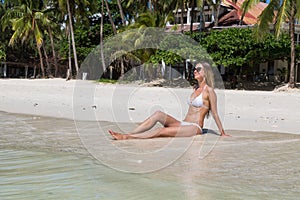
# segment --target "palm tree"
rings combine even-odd
[[[40,59],[40,65],[43,77],[45,77],[45,73],[42,54],[41,49],[43,42],[43,38],[42,31],[39,27],[45,26],[50,23],[50,22],[43,12],[38,10],[38,8],[34,1],[27,0],[22,2],[22,4],[13,8],[15,9],[9,9],[2,18],[3,29],[7,28],[11,24],[14,32],[9,42],[9,45],[14,45],[16,41],[20,39],[23,43],[24,42],[29,39],[34,38]]]
[[[130,26],[132,28],[137,28],[154,27],[165,27],[165,26],[168,20],[169,21],[172,16],[173,15],[167,14],[169,15],[162,15],[158,13],[149,12],[145,12],[145,13],[140,14],[138,18],[137,18],[135,23]]]
[[[121,0],[117,0],[117,3],[119,8],[120,14],[122,21],[123,26],[126,26],[126,23],[124,14],[121,2]]]
[[[61,12],[62,10],[63,15],[66,14],[67,14],[68,18],[68,22],[67,22],[69,29],[70,33],[69,31],[72,41],[72,45],[74,60],[76,72],[76,76],[77,76],[79,72],[79,68],[77,56],[75,40],[73,26],[73,13],[71,11],[71,7],[75,6],[75,2],[72,1],[72,5],[70,6],[70,0],[59,0],[59,5]],[[71,77],[67,77],[68,80]],[[67,75],[70,75],[70,71],[69,74]],[[70,62],[69,65],[70,67]]]
[[[214,26],[218,26],[218,18],[220,10],[220,5],[221,7],[222,0],[206,0],[207,3],[211,6],[212,6],[213,10],[212,14],[214,18],[215,22],[214,20]]]
[[[101,0],[102,4],[101,9],[101,15],[100,30],[100,52],[102,64],[102,69],[104,73],[106,67],[105,66],[104,54],[103,41],[103,26],[104,10],[104,0]]]
[[[54,76],[57,77],[58,69],[58,65],[56,53],[54,45],[53,29],[49,26],[48,27],[48,32],[50,39],[52,51],[53,61],[54,59],[54,65],[55,69]]]
[[[130,10],[134,13],[136,13],[132,15],[136,15],[136,14],[145,12],[149,10],[148,6],[147,6],[149,2],[149,0],[129,0],[126,6],[127,8],[131,8]]]
[[[278,38],[282,30],[281,28],[283,23],[285,23],[288,19],[290,37],[291,43],[291,53],[290,70],[289,87],[295,87],[295,43],[294,39],[295,27],[295,18],[300,19],[300,1],[290,0],[270,0],[270,2],[261,14],[259,18],[258,25],[258,35],[263,36],[269,29],[269,23],[273,23],[275,18],[275,34]],[[243,16],[251,7],[251,6],[259,2],[259,0],[245,0],[242,6],[243,12]]]
[[[54,63],[55,73],[54,71],[54,76],[57,77],[58,69],[58,64],[57,59],[54,42],[54,34],[55,36],[58,31],[57,31],[60,27],[56,24],[59,24],[55,22],[56,18],[61,18],[60,13],[58,10],[58,2],[53,2],[52,0],[48,0],[44,5],[45,12],[44,12],[47,16],[53,23],[48,24],[47,29],[47,33],[50,39],[51,46],[53,59]]]
[[[111,15],[111,14],[107,0],[104,0],[107,11],[107,13],[109,17],[110,23],[111,23],[114,34],[117,34],[116,25],[115,27],[114,21]]]
[[[129,0],[127,4],[128,11],[136,18],[140,18],[140,14],[149,12],[155,14],[155,13],[164,16],[163,18],[166,16],[172,15],[173,12],[178,4],[178,0],[167,0],[161,1],[141,0],[135,1],[137,0]]]
[[[87,19],[87,15],[92,12],[95,8],[94,4],[95,4],[96,0],[58,0],[59,8],[59,9],[62,13],[63,16],[67,16],[67,20],[66,23],[69,28],[70,33],[73,52],[75,68],[76,70],[76,78],[79,72],[79,66],[77,56],[75,39],[74,32],[74,23],[85,23],[85,25],[88,20]]]

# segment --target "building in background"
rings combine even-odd
[[[267,6],[267,3],[260,2],[252,7],[245,15],[242,20],[242,11],[241,7],[244,1],[245,0],[238,0],[236,4],[231,0],[223,0],[220,7],[218,18],[218,23],[216,27],[215,22],[215,18],[214,14],[212,7],[207,4],[203,5],[203,9],[195,8],[194,11],[195,17],[192,23],[192,8],[185,9],[183,12],[183,17],[181,9],[174,11],[174,17],[175,19],[173,23],[168,23],[166,27],[166,31],[186,32],[187,31],[200,31],[201,23],[207,29],[218,29],[243,27],[252,27],[258,22],[258,18],[262,12]],[[273,81],[282,81],[282,74],[287,73],[289,66],[288,61],[284,60],[274,60],[274,61],[263,63],[256,67],[256,72],[259,76],[263,76],[268,77],[268,80]],[[296,21],[295,28],[295,41],[296,45],[300,45],[300,21]],[[295,70],[296,74],[295,78],[297,82],[300,82],[300,61],[298,61]],[[283,24],[283,28],[288,31],[288,23]],[[183,28],[181,25],[181,19],[183,18]],[[201,13],[203,13],[203,17],[201,17]],[[272,25],[270,28],[272,29]]]

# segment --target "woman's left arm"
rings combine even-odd
[[[210,88],[208,89],[209,93],[209,101],[212,114],[213,117],[221,134],[221,136],[231,136],[227,134],[226,134],[224,130],[218,114],[217,105],[217,97],[215,92],[213,88]]]

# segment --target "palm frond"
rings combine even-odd
[[[15,42],[19,35],[18,31],[15,31],[10,39],[9,44],[9,46],[13,46]]]
[[[259,17],[258,25],[257,28],[256,33],[258,38],[263,38],[264,34],[269,31],[269,23],[271,23],[274,21],[275,17],[275,12],[274,12],[278,7],[279,1],[277,0],[271,0],[267,7],[265,8]]]
[[[275,30],[275,34],[277,38],[280,34],[281,30],[281,26],[290,16],[291,4],[290,0],[282,0],[282,3],[278,12],[276,16]]]
[[[132,7],[132,4],[136,1],[134,0],[129,0],[126,6],[128,9],[131,5]]]
[[[35,29],[34,30],[35,39],[38,47],[40,48],[42,45],[43,41],[42,34],[38,26],[36,25]]]
[[[197,0],[196,2],[198,8],[199,6],[199,8],[203,6],[204,2],[204,0]]]
[[[242,15],[241,18],[243,19],[245,15],[248,11],[248,10],[252,8],[252,6],[257,4],[261,1],[259,0],[247,0],[245,1],[244,1],[241,7],[242,11]]]

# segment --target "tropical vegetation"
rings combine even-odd
[[[270,0],[269,5],[265,8],[260,16],[257,29],[257,35],[262,38],[266,32],[269,32],[270,28],[270,23],[273,23],[275,18],[274,28],[275,26],[275,34],[278,39],[282,30],[282,25],[288,21],[289,31],[291,44],[290,47],[290,73],[289,86],[294,88],[295,84],[295,68],[296,56],[294,36],[295,30],[295,19],[300,19],[300,1],[296,0]],[[259,0],[245,0],[242,6],[243,10],[243,16],[254,4],[259,2]]]
[[[212,5],[213,15],[218,16],[221,1],[187,0],[169,0],[165,1],[133,0],[51,0],[0,0],[0,27],[2,31],[0,38],[0,61],[14,63],[25,63],[30,66],[34,66],[33,77],[64,77],[68,79],[78,77],[81,66],[88,55],[93,51],[97,56],[97,61],[103,72],[103,78],[112,78],[117,79],[136,66],[143,64],[156,67],[163,62],[167,65],[182,65],[186,59],[212,59],[216,65],[222,65],[231,69],[238,74],[260,62],[276,60],[288,60],[290,64],[290,77],[289,82],[292,87],[295,81],[294,73],[296,58],[299,53],[299,48],[294,46],[293,27],[294,19],[299,18],[300,5],[299,1],[286,0],[282,1],[272,0],[261,16],[255,33],[263,37],[263,40],[257,40],[253,33],[253,29],[232,28],[219,31],[210,31],[204,30],[204,26],[199,26],[199,32],[188,31],[184,36],[192,39],[197,46],[181,42],[182,34],[172,35],[160,40],[159,45],[148,48],[138,48],[139,42],[143,44],[148,41],[142,29],[149,27],[165,28],[168,21],[174,21],[173,11],[190,7],[192,11],[192,23],[196,20],[194,15],[195,7],[202,9],[204,4]],[[290,35],[281,32],[280,26],[284,21],[289,21],[290,27]],[[245,0],[243,7],[245,12],[255,3],[259,0]],[[110,37],[122,33],[129,34],[116,41],[109,41]],[[270,33],[269,24],[276,17],[275,34]],[[136,50],[124,51],[125,45],[130,45]],[[175,47],[166,49],[174,41],[178,42]],[[215,18],[215,25],[219,24],[216,17]],[[139,30],[134,33],[128,30]],[[179,25],[183,26],[183,19]],[[110,68],[105,68],[109,64]],[[106,72],[110,69],[110,73]]]

